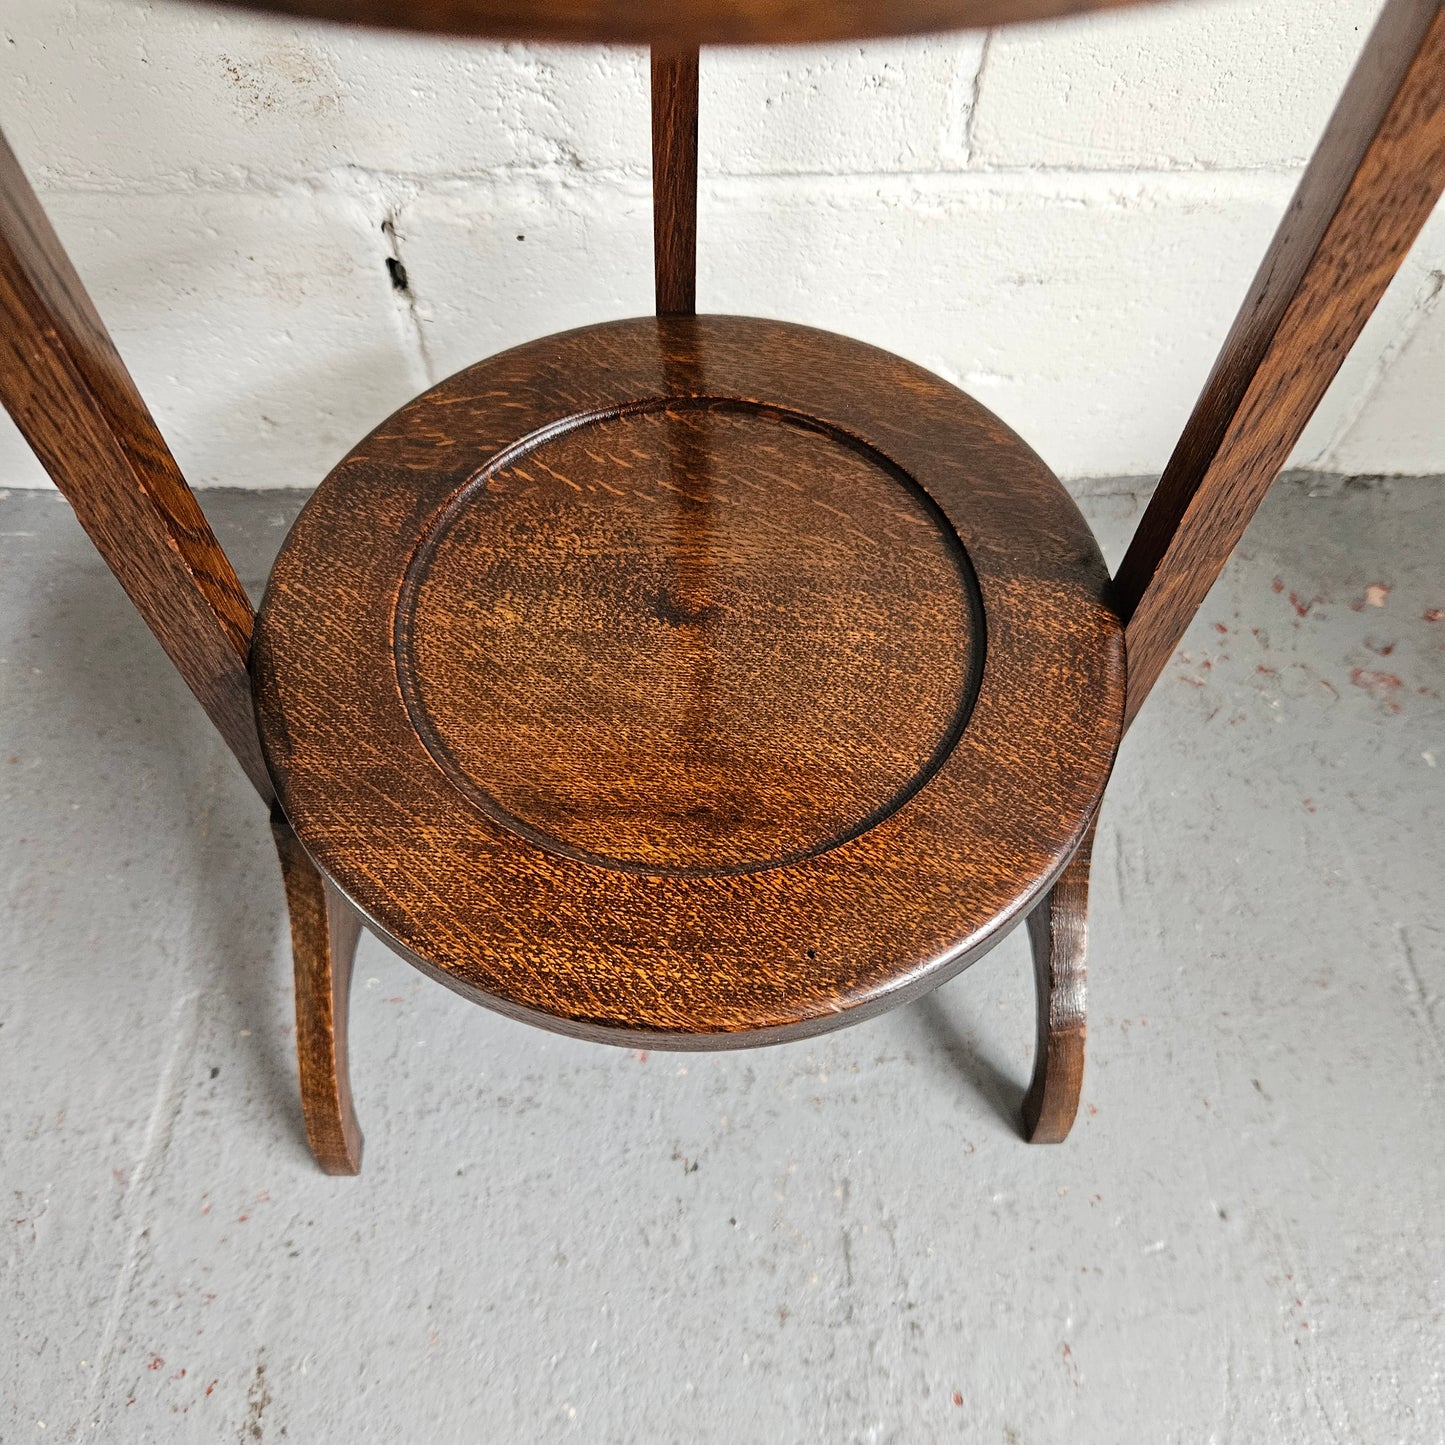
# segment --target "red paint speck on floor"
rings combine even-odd
[[[1352,670],[1351,681],[1353,685],[1369,692],[1372,697],[1386,705],[1391,712],[1400,712],[1400,705],[1392,696],[1404,686],[1399,677],[1391,673],[1369,669],[1357,669]]]

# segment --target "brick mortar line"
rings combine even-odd
[[[651,178],[642,168],[577,169],[508,167],[490,170],[419,172],[397,171],[359,166],[278,176],[275,171],[237,179],[219,174],[162,180],[86,180],[33,168],[30,176],[43,197],[120,196],[146,197],[207,195],[285,199],[306,195],[352,195],[362,185],[407,187],[423,197],[434,187],[439,193],[456,187],[497,188],[519,184],[570,192],[605,186],[635,188],[643,194]],[[1045,194],[1065,195],[1070,185],[1087,192],[1122,186],[1150,186],[1182,196],[1195,189],[1201,196],[1216,197],[1231,183],[1241,187],[1241,194],[1256,194],[1265,186],[1294,186],[1300,169],[1285,167],[1087,169],[1042,166],[980,167],[866,171],[702,171],[703,186],[735,187],[754,184],[760,189],[804,182],[811,188],[956,187],[960,194],[999,184],[1027,195],[1026,182],[1050,182]]]

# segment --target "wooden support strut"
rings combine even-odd
[[[277,809],[256,732],[248,667],[253,615],[247,595],[190,491],[10,149],[0,140],[0,397],[115,575],[265,800],[273,805],[273,829],[286,887],[295,956],[298,1059],[307,1135],[321,1167],[331,1173],[356,1173],[363,1144],[351,1104],[346,1055],[346,1025],[351,964],[360,930],[360,916],[318,872]]]
[[[10,148],[0,135],[0,387],[3,403],[101,554],[265,800],[272,801],[272,788],[261,754],[253,716],[247,662],[253,615],[247,595],[195,500]]]
[[[698,152],[699,54],[695,48],[681,51],[652,50],[651,69],[654,238],[656,309],[658,315],[693,315],[696,309],[697,182]]]
[[[1037,1025],[1034,1071],[1023,1105],[1024,1134],[1031,1143],[1061,1143],[1068,1136],[1079,1107],[1085,1063],[1088,894],[1092,851],[1097,823],[1096,818],[1067,868],[1027,919],[1034,966]]]
[[[1389,0],[1293,199],[1128,550],[1115,582],[1115,601],[1126,624],[1129,676],[1126,726],[1135,716],[1445,187],[1445,16],[1439,0]]]
[[[298,1066],[303,1115],[308,1141],[321,1168],[330,1175],[356,1175],[360,1169],[364,1141],[352,1104],[347,1045],[350,991],[354,956],[362,928],[359,915],[311,861],[279,808],[272,810],[272,829],[281,865],[291,925],[294,967]]]

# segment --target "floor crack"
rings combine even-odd
[[[187,1078],[199,1044],[202,1020],[201,994],[197,989],[178,996],[171,1010],[168,1026],[173,1044],[159,1077],[139,1157],[130,1176],[120,1209],[121,1219],[133,1221],[104,1322],[86,1412],[92,1428],[100,1428],[99,1412],[107,1395],[120,1330],[136,1278],[149,1249],[150,1224],[147,1207],[152,1181],[167,1154],[185,1098]]]
[[[1445,1070],[1445,1025],[1439,1016],[1439,999],[1431,993],[1420,970],[1413,943],[1404,925],[1396,925],[1396,932],[1404,965],[1403,978],[1408,1009],[1430,1039],[1438,1062]]]

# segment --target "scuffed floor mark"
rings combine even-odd
[[[1274,1355],[1279,1368],[1299,1390],[1301,1407],[1316,1418],[1329,1445],[1341,1445],[1363,1438],[1339,1386],[1345,1373],[1326,1336],[1302,1318],[1306,1301],[1318,1298],[1310,1276],[1308,1246],[1293,1237],[1287,1218],[1266,1207],[1258,1219],[1258,1226],[1269,1243],[1268,1256],[1278,1272],[1272,1281],[1279,1298],[1282,1331],[1274,1337]]]
[[[1111,851],[1116,894],[1116,898],[1122,903],[1126,894],[1126,876],[1127,872],[1122,833],[1119,829],[1115,829],[1113,836],[1113,847]]]
[[[179,996],[172,1008],[169,1029],[173,1044],[158,1081],[139,1159],[132,1170],[119,1208],[123,1217],[134,1217],[124,1257],[115,1281],[98,1348],[87,1413],[94,1425],[99,1426],[99,1412],[107,1397],[120,1331],[135,1282],[150,1249],[150,1223],[146,1217],[151,1181],[167,1155],[185,1099],[186,1085],[199,1044],[203,1018],[201,994],[194,990]]]
[[[258,1350],[257,1362],[247,1397],[248,1407],[247,1415],[237,1436],[238,1445],[245,1445],[249,1441],[261,1441],[264,1437],[264,1413],[273,1400],[266,1383],[265,1348]]]
[[[1408,1008],[1414,1020],[1427,1036],[1443,1078],[1445,1078],[1445,1025],[1439,1015],[1439,999],[1430,991],[1420,970],[1413,943],[1405,926],[1397,924],[1396,931],[1399,947],[1399,955],[1403,966],[1400,977]]]

